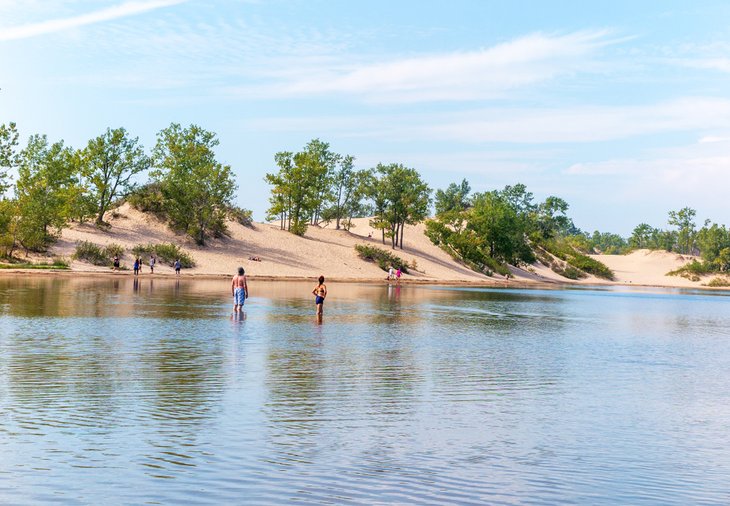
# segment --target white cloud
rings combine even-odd
[[[110,7],[75,16],[50,20],[13,27],[7,27],[0,30],[0,41],[23,39],[67,30],[84,26],[131,16],[182,3],[187,0],[152,0],[150,1],[129,1]]]
[[[532,34],[481,50],[417,56],[376,63],[344,64],[315,68],[304,66],[292,70],[264,86],[230,87],[226,89],[229,94],[243,96],[285,96],[289,97],[324,96],[334,94],[357,95],[373,101],[406,102],[489,99],[505,95],[507,91],[574,73],[598,70],[602,66],[592,58],[599,48],[621,41],[608,38],[608,31],[583,31],[565,35]]]

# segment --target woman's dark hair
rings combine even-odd
[[[239,267],[238,270],[238,275],[244,275],[245,271],[243,267]]]
[[[320,276],[318,279],[320,285],[324,283],[325,279],[324,276]]]

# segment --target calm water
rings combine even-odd
[[[244,318],[231,319],[227,282],[142,280],[20,279],[0,278],[0,503],[334,503],[496,504],[500,503],[725,504],[730,503],[730,297],[718,294],[615,290],[503,290],[331,285],[322,326],[315,323],[310,284],[253,282]]]

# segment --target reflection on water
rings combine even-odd
[[[730,498],[730,388],[730,299],[722,294],[652,290],[502,290],[330,284],[323,321],[317,321],[309,283],[253,283],[244,312],[231,315],[228,280],[0,277],[0,502],[135,503],[391,503],[474,504],[507,502],[664,504],[727,503]]]

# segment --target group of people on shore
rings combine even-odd
[[[133,274],[136,276],[142,273],[142,269],[143,263],[141,256],[137,256],[134,260],[133,267]],[[154,255],[150,255],[149,262],[150,274],[154,274],[154,270],[157,263],[157,259]],[[119,271],[121,268],[120,263],[120,259],[118,256],[114,256],[112,262],[114,271]],[[176,275],[180,275],[182,265],[179,259],[176,259],[173,265],[175,270]]]

